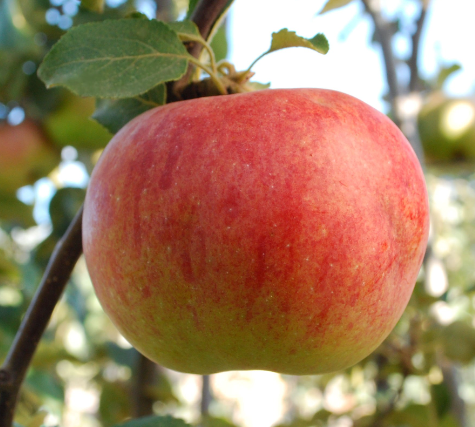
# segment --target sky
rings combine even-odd
[[[263,58],[254,68],[256,80],[264,83],[271,82],[272,88],[315,87],[328,88],[348,93],[361,99],[379,110],[386,111],[388,107],[381,98],[387,87],[382,72],[382,58],[378,48],[369,44],[373,27],[369,17],[363,15],[361,2],[356,0],[345,7],[322,15],[317,15],[327,0],[294,0],[285,2],[281,0],[236,0],[230,12],[229,19],[230,60],[240,69],[245,69],[257,57],[269,48],[272,33],[286,27],[304,37],[312,37],[319,32],[324,33],[330,42],[330,52],[324,56],[304,48],[293,48],[273,53]],[[422,53],[420,64],[423,77],[433,77],[441,64],[449,65],[456,61],[464,68],[447,82],[446,91],[453,96],[465,96],[475,91],[475,56],[471,47],[475,38],[475,0],[432,0],[422,36]],[[418,0],[404,2],[407,6],[403,14],[409,18],[418,16]],[[385,0],[388,17],[400,12],[401,0]],[[410,41],[400,37],[394,41],[396,51],[409,53]]]

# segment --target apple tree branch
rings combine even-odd
[[[82,252],[82,207],[78,212],[61,240],[57,243],[36,293],[22,321],[13,343],[0,370],[0,427],[10,427],[13,421],[15,407],[20,388],[41,337],[46,328],[53,311],[64,289],[74,267]]]

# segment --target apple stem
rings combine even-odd
[[[197,59],[191,56],[188,57],[188,58],[190,62],[194,64],[198,67],[205,71],[210,77],[216,86],[219,91],[222,95],[228,95],[227,90],[223,83],[217,74],[217,73],[205,65]]]
[[[54,309],[61,296],[73,269],[82,252],[82,207],[81,207],[63,237],[57,244],[50,259],[38,288],[21,323],[11,347],[0,370],[0,426],[7,427],[12,425],[17,397],[28,367],[32,359],[41,337],[45,330]]]
[[[203,39],[207,40],[210,33],[215,23],[223,13],[229,7],[229,0],[199,0],[190,18],[197,26]],[[188,85],[193,72],[193,67],[190,66],[184,76],[180,80],[175,81],[168,86],[169,90],[168,97],[169,100],[180,100],[180,94],[187,85]],[[187,50],[193,58],[199,58],[203,45],[199,43],[192,43]]]
[[[218,73],[218,69],[217,69],[215,56],[213,50],[208,42],[202,38],[197,36],[187,35],[184,37],[180,37],[182,41],[189,42],[193,42],[200,43],[205,49],[208,53],[210,58],[210,66],[213,72],[213,73],[217,74]]]

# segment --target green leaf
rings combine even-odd
[[[53,228],[52,234],[60,238],[63,236],[83,202],[85,197],[85,190],[81,188],[71,187],[64,187],[57,191],[50,201],[49,210]]]
[[[438,74],[437,79],[436,88],[441,89],[448,78],[454,73],[458,71],[462,68],[460,64],[456,63],[455,63],[450,66],[446,67],[442,67]]]
[[[203,419],[202,424],[203,427],[237,427],[232,423],[225,419],[214,417],[208,416]]]
[[[329,49],[329,43],[325,36],[321,33],[316,34],[313,38],[309,39],[298,36],[294,31],[290,31],[287,29],[283,29],[278,32],[272,34],[272,38],[271,45],[268,51],[267,51],[256,59],[249,68],[249,70],[263,57],[268,54],[282,49],[294,47],[303,47],[311,49],[325,55]]]
[[[164,84],[161,84],[144,94],[131,98],[116,100],[104,100],[98,99],[96,105],[96,109],[92,117],[112,133],[116,133],[127,123],[135,117],[150,109],[166,104],[166,88]]]
[[[33,205],[27,205],[22,202],[13,194],[4,194],[0,193],[0,221],[6,221],[14,225],[20,225],[26,228],[36,225],[32,215],[33,211]]]
[[[111,383],[105,381],[102,385],[99,408],[99,412],[101,420],[104,425],[109,425],[127,418],[130,414],[132,409],[131,406],[130,391],[123,383],[117,382]]]
[[[132,370],[136,366],[139,354],[135,348],[123,348],[113,342],[107,341],[104,345],[107,356],[119,365],[129,366]]]
[[[198,28],[195,23],[190,20],[182,20],[184,21],[171,22],[167,24],[171,29],[177,33],[179,37],[184,36],[189,36],[198,37],[202,38]]]
[[[188,10],[187,13],[186,17],[189,18],[190,18],[199,0],[189,0]]]
[[[293,47],[305,47],[316,51],[322,54],[326,54],[329,49],[329,43],[325,36],[321,33],[319,33],[312,38],[308,39],[299,36],[294,32],[287,29],[283,29],[278,32],[272,34],[272,40],[270,49],[267,53],[273,52],[281,49]]]
[[[26,385],[30,387],[35,393],[43,396],[47,396],[61,402],[64,400],[64,390],[63,386],[60,382],[57,377],[45,371],[40,370],[32,369],[29,373],[26,380]]]
[[[351,2],[353,1],[351,0],[328,0],[323,8],[319,13],[320,15],[325,13],[345,6]]]
[[[470,325],[462,321],[456,321],[443,328],[441,335],[441,341],[445,356],[451,360],[465,364],[470,363],[475,357],[475,329]]]
[[[146,417],[139,418],[120,424],[113,426],[116,427],[189,427],[191,426],[183,421],[184,420],[174,418],[170,416],[148,416]]]
[[[217,30],[211,42],[211,47],[215,54],[216,61],[218,62],[226,58],[228,53],[228,42],[227,37],[226,20]]]
[[[94,150],[104,148],[112,136],[105,128],[90,118],[94,111],[95,105],[95,101],[92,97],[86,98],[81,98],[68,92],[68,96],[57,110],[47,116],[44,122],[45,129],[56,145],[62,147],[70,145],[80,149]]]
[[[445,383],[441,382],[443,383],[437,384],[433,384],[430,388],[431,394],[431,398],[434,403],[435,408],[439,419],[443,418],[448,412],[450,410],[452,397],[451,396],[450,391]]]
[[[102,13],[104,9],[104,5],[105,1],[103,0],[81,0],[81,6],[88,10],[99,13]]]
[[[15,283],[19,283],[21,278],[21,274],[19,268],[13,261],[10,257],[7,256],[4,250],[0,248],[0,283],[8,283],[6,282]]]
[[[90,96],[110,98],[127,98],[143,93],[164,82],[178,79],[185,73],[190,56],[175,32],[162,22],[154,20],[134,19],[120,19],[86,24],[74,27],[65,34],[46,56],[38,71],[40,78],[50,87],[61,85],[82,96]]]

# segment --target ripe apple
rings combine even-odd
[[[450,98],[441,92],[434,92],[428,99],[426,103],[421,110],[418,119],[418,127],[421,140],[427,160],[434,163],[449,162],[460,160],[471,161],[475,161],[475,103],[473,99],[467,98]]]
[[[87,265],[100,302],[121,333],[151,360],[177,371],[206,374],[229,370],[262,369],[288,374],[317,374],[346,368],[364,358],[380,344],[396,324],[410,298],[425,251],[429,225],[428,202],[423,174],[414,152],[401,132],[387,117],[357,99],[335,91],[311,89],[268,90],[264,91],[191,100],[158,107],[133,119],[110,142],[94,170],[86,197],[83,224],[83,244]]]
[[[26,185],[31,184],[51,171],[59,162],[60,158],[59,153],[49,142],[39,125],[28,119],[18,125],[14,126],[5,123],[0,125],[0,193],[7,194],[14,194],[18,188]]]

